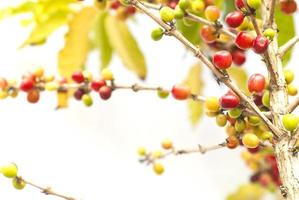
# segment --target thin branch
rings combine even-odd
[[[245,104],[245,106],[253,110],[266,124],[272,131],[274,136],[277,138],[281,135],[281,131],[276,127],[271,122],[260,110],[253,101],[249,98],[233,83],[232,82],[229,77],[225,71],[224,72],[217,69],[211,62],[203,53],[200,49],[195,46],[189,41],[178,31],[172,26],[166,23],[165,23],[159,18],[150,12],[148,8],[146,8],[143,4],[138,1],[140,0],[131,0],[131,4],[143,12],[151,18],[158,24],[163,28],[164,28],[168,35],[174,36],[177,39],[183,44],[191,51],[193,52],[195,56],[211,70],[215,76],[236,94]]]
[[[299,42],[299,36],[295,36],[279,48],[279,52],[278,55],[280,58],[284,58],[282,57],[291,49],[295,46],[295,44]]]
[[[236,34],[225,28],[220,24],[216,24],[203,18],[186,11],[185,13],[185,17],[193,21],[206,25],[215,27],[219,32],[225,34],[233,39],[237,38],[236,37]],[[160,10],[163,6],[164,5],[158,5],[146,2],[139,1],[141,2],[145,7],[156,10]]]
[[[290,113],[292,112],[298,107],[299,103],[299,97],[296,97],[294,101],[291,103],[289,105],[287,109],[287,112]]]
[[[26,180],[21,177],[17,177],[17,179],[21,182],[27,183],[26,184],[38,189],[43,193],[46,195],[50,195],[54,196],[67,200],[77,200],[77,199],[72,197],[61,194],[54,191],[49,187],[43,187]]]

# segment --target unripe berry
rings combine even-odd
[[[262,3],[262,1],[260,0],[248,0],[246,1],[249,7],[255,10],[259,8],[260,8],[260,7]]]
[[[297,128],[299,121],[299,117],[295,116],[297,115],[291,114],[287,114],[283,116],[282,119],[283,127],[284,125],[285,129],[292,132],[293,131]]]
[[[269,40],[273,40],[274,36],[276,35],[276,31],[275,30],[271,28],[268,28],[264,30],[263,35],[269,39]]]
[[[227,14],[226,19],[225,17],[225,21],[228,25],[229,26],[233,28],[239,27],[243,22],[244,20],[244,14],[240,11],[234,11],[232,12]]]
[[[243,143],[245,147],[253,149],[251,148],[255,148],[259,146],[259,142],[260,142],[258,137],[255,134],[251,133],[247,133],[243,135],[242,139],[242,143]]]
[[[165,22],[171,22],[174,18],[174,10],[169,7],[163,7],[160,11],[160,15],[161,19]]]
[[[253,42],[253,49],[255,53],[260,54],[264,53],[267,49],[269,44],[269,40],[265,37],[260,35],[256,37]]]
[[[16,177],[18,173],[18,169],[16,164],[14,163],[10,163],[6,165],[0,167],[0,170],[3,175],[8,178],[12,178]]]
[[[215,28],[211,26],[205,25],[200,29],[200,34],[201,38],[205,41],[204,42],[208,43],[212,43],[216,41],[217,37]]]
[[[88,107],[92,106],[93,102],[92,97],[88,94],[84,94],[82,97],[82,102]]]
[[[90,71],[84,70],[82,73],[85,80],[89,82],[91,82],[93,78],[92,73]]]
[[[75,71],[72,75],[72,80],[77,83],[81,83],[84,82],[85,79],[83,73],[80,71],[76,72]]]
[[[163,174],[164,170],[164,166],[160,163],[156,163],[156,161],[153,165],[153,169],[156,174],[159,175]]]
[[[0,99],[4,99],[8,97],[9,95],[8,91],[7,90],[4,90],[0,91]]]
[[[143,147],[139,147],[137,151],[138,155],[141,156],[145,156],[146,154],[146,149]]]
[[[175,99],[180,100],[184,100],[188,98],[190,96],[191,92],[190,88],[184,85],[176,84],[178,85],[174,85],[171,91],[172,94]]]
[[[226,144],[228,148],[233,149],[234,149],[239,146],[239,141],[237,137],[233,136],[229,136],[226,140]]]
[[[56,82],[49,82],[45,84],[45,90],[50,91],[55,91],[59,88],[59,84]]]
[[[246,126],[246,122],[242,119],[238,120],[237,120],[234,126],[236,131],[239,133],[243,132],[245,130]]]
[[[102,79],[95,79],[97,80],[92,80],[91,84],[91,88],[95,91],[99,91],[100,88],[104,86],[106,86],[106,81]]]
[[[44,69],[41,67],[39,67],[35,69],[33,73],[35,77],[41,78],[44,74]]]
[[[106,81],[110,81],[114,79],[114,77],[112,71],[108,68],[104,68],[101,72],[101,74],[102,78]]]
[[[272,140],[273,136],[272,132],[268,131],[264,131],[261,136],[261,139],[264,140]]]
[[[238,48],[245,50],[252,47],[254,38],[253,37],[250,33],[244,32],[239,32],[237,35],[236,40],[235,38],[235,43]]]
[[[228,111],[228,115],[232,118],[235,119],[240,117],[242,113],[242,110],[239,108],[235,108],[233,109]]]
[[[194,14],[199,14],[204,11],[205,5],[204,1],[202,0],[194,0],[193,2],[192,0],[191,7],[191,12],[196,13]]]
[[[151,154],[154,159],[159,159],[163,157],[163,153],[159,150],[155,150],[157,151],[152,152],[152,154]]]
[[[223,127],[227,124],[227,116],[223,114],[218,114],[216,117],[216,122],[218,126]]]
[[[189,8],[190,4],[190,0],[179,0],[178,4],[179,6],[182,10],[187,10],[185,9]]]
[[[246,55],[245,55],[244,51],[240,50],[234,50],[232,53],[232,57],[233,63],[239,66],[245,63],[246,59]]]
[[[206,7],[205,11],[205,15],[208,20],[214,22],[215,22],[219,19],[220,15],[220,11],[218,7],[211,5],[207,7]]]
[[[104,86],[99,89],[99,93],[100,97],[104,100],[108,100],[111,96],[112,95],[112,91],[111,87],[107,86]]]
[[[171,140],[167,139],[166,139],[162,141],[161,145],[163,149],[168,150],[173,148],[173,145]]]
[[[214,54],[213,58],[213,62],[215,66],[219,69],[226,69],[230,67],[232,63],[232,56],[228,51],[222,50],[223,51],[219,51]]]
[[[157,92],[158,96],[162,99],[166,99],[169,95],[169,91],[163,90],[158,90]]]
[[[184,10],[183,10],[178,6],[176,6],[174,11],[174,15],[175,19],[182,19],[183,18],[185,14]]]
[[[298,92],[297,88],[293,85],[289,84],[288,86],[287,84],[287,91],[290,96],[296,96]]]
[[[162,28],[158,28],[154,29],[151,33],[151,38],[155,41],[159,41],[163,36],[164,32]]]
[[[220,109],[219,99],[216,97],[208,97],[205,102],[205,108],[209,110],[210,111],[214,112],[218,112]]]
[[[270,94],[268,90],[266,90],[263,94],[262,98],[262,102],[265,107],[270,108]]]
[[[248,123],[252,126],[257,126],[261,123],[261,119],[257,116],[248,116],[247,119],[248,119]]]
[[[27,96],[27,100],[28,102],[33,104],[38,102],[40,98],[40,94],[39,90],[30,90],[29,92],[28,90]]]
[[[16,177],[12,179],[12,183],[15,189],[20,190],[24,189],[26,185],[25,181],[20,178]]]
[[[283,71],[286,83],[289,84],[294,80],[294,72],[289,69],[284,69]]]
[[[265,87],[266,83],[265,77],[263,75],[259,74],[255,74],[251,75],[248,81],[248,84],[247,82],[249,92],[254,92],[259,93],[263,91]]]

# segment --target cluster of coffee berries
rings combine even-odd
[[[110,10],[115,11],[116,15],[119,19],[126,19],[131,16],[133,16],[136,12],[136,8],[134,6],[130,5],[123,5],[120,0],[110,0],[112,1],[107,1],[107,5],[106,5]]]
[[[267,189],[271,192],[275,192],[277,188],[277,186],[281,186],[281,182],[280,178],[277,164],[276,159],[273,153],[273,149],[269,148],[264,149],[254,153],[247,151],[242,152],[241,156],[249,168],[253,171],[253,175],[250,177],[250,181],[256,183],[260,184],[263,187]]]
[[[168,139],[164,139],[161,144],[162,150],[158,150],[150,152],[147,152],[145,148],[143,147],[138,148],[138,154],[140,157],[139,161],[148,165],[151,165],[154,172],[158,175],[159,175],[163,174],[165,170],[164,165],[160,162],[158,161],[161,160],[163,158],[172,154],[175,154],[175,149],[174,149],[172,141]]]
[[[22,190],[26,185],[26,183],[22,178],[18,177],[18,168],[16,164],[14,163],[9,163],[9,164],[1,166],[0,167],[0,172],[7,178],[11,179],[14,187],[15,188],[19,190]]]

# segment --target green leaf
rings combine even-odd
[[[187,76],[184,82],[187,86],[188,85],[191,89],[192,94],[198,94],[198,95],[202,93],[204,86],[204,84],[202,74],[202,68],[200,64],[198,62],[191,67]],[[190,119],[193,125],[195,125],[200,119],[203,115],[203,102],[196,101],[192,100],[188,100],[188,105],[190,113]]]
[[[199,30],[201,25],[199,23],[195,23],[190,26],[186,26],[183,22],[182,20],[177,20],[177,24],[176,24],[178,29],[183,35],[185,37],[193,44],[199,44],[201,40],[200,36],[199,35]]]
[[[60,74],[65,77],[69,78],[74,71],[84,69],[84,65],[87,58],[88,53],[89,49],[89,34],[93,24],[96,18],[98,11],[95,7],[89,6],[91,7],[85,7],[78,12],[74,16],[69,23],[69,29],[65,37],[65,44],[63,48],[59,53],[58,58],[58,69]]]
[[[127,25],[124,21],[119,19],[114,16],[107,16],[107,18],[105,21],[105,28],[111,45],[122,61],[125,67],[131,71],[137,74],[141,79],[145,79],[147,74],[147,70],[144,56],[135,39],[131,33]]]
[[[231,194],[225,199],[228,200],[262,200],[264,195],[265,195],[266,191],[266,190],[262,188],[259,184],[247,184],[245,185],[241,185],[237,190],[237,191],[232,194]]]
[[[107,19],[108,13],[105,11],[100,11],[98,15],[97,19],[95,23],[95,44],[98,49],[99,49],[100,53],[101,67],[102,69],[108,66],[111,60],[112,56],[113,50],[109,41],[105,26],[105,20]]]
[[[279,30],[278,37],[278,45],[280,46],[282,45],[295,36],[295,24],[294,17],[291,15],[287,15],[281,12],[280,9],[276,9],[275,13],[275,17],[277,25]],[[283,60],[283,64],[284,66],[290,61],[292,53],[292,50],[290,50],[284,55]]]
[[[223,15],[223,20],[227,14],[235,10],[236,10],[234,2],[236,1],[233,0],[225,0],[224,7],[224,11],[222,17]]]
[[[232,79],[240,88],[244,93],[249,94],[249,92],[247,86],[248,75],[245,69],[241,67],[232,67],[227,70],[227,71],[230,76]]]

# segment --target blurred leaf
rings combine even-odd
[[[58,91],[57,94],[57,105],[56,109],[60,109],[68,107],[69,96],[68,91]]]
[[[65,36],[65,44],[63,48],[59,53],[58,58],[58,69],[60,74],[65,77],[70,77],[74,71],[84,69],[84,65],[87,58],[89,47],[89,36],[90,30],[94,22],[97,15],[97,9],[94,7],[85,7],[78,12],[74,16],[69,23],[69,28],[68,32]]]
[[[145,79],[147,74],[147,70],[144,56],[139,47],[137,42],[131,33],[127,25],[124,21],[119,19],[114,16],[107,16],[107,18],[105,21],[105,27],[110,43],[114,50],[118,55],[120,57],[126,68],[136,73],[141,79]]]
[[[224,7],[223,16],[222,14],[223,18],[224,19],[227,14],[231,12],[236,10],[234,2],[236,1],[233,0],[225,0]]]
[[[200,64],[198,62],[191,67],[187,76],[184,82],[187,86],[188,85],[191,89],[192,94],[201,94],[203,90],[204,86],[204,84],[202,74],[202,68]],[[188,105],[190,113],[190,119],[193,125],[194,125],[199,121],[203,114],[203,103],[198,101],[190,100],[188,100]]]
[[[194,23],[194,24],[190,26],[186,26],[183,22],[182,20],[177,20],[177,28],[183,35],[184,36],[193,44],[199,44],[201,40],[199,34],[199,30],[201,25],[198,23]]]
[[[264,195],[265,195],[266,190],[261,187],[260,185],[256,184],[247,184],[245,185],[241,185],[235,193],[229,195],[226,199],[227,200],[262,200]]]
[[[104,68],[108,66],[111,60],[112,56],[113,50],[109,41],[105,26],[105,20],[107,19],[108,13],[105,11],[100,11],[97,18],[95,25],[95,43],[98,48],[100,52],[101,68]]]
[[[282,45],[295,36],[295,24],[294,17],[291,15],[287,15],[281,12],[280,9],[276,9],[275,13],[275,17],[277,25],[279,30],[278,37],[278,45],[280,46]],[[292,53],[292,50],[291,50],[287,52],[283,58],[283,64],[284,66],[290,61]]]
[[[247,86],[248,75],[245,69],[241,67],[232,67],[227,70],[227,71],[230,76],[232,79],[240,88],[244,93],[249,94],[249,92]]]

